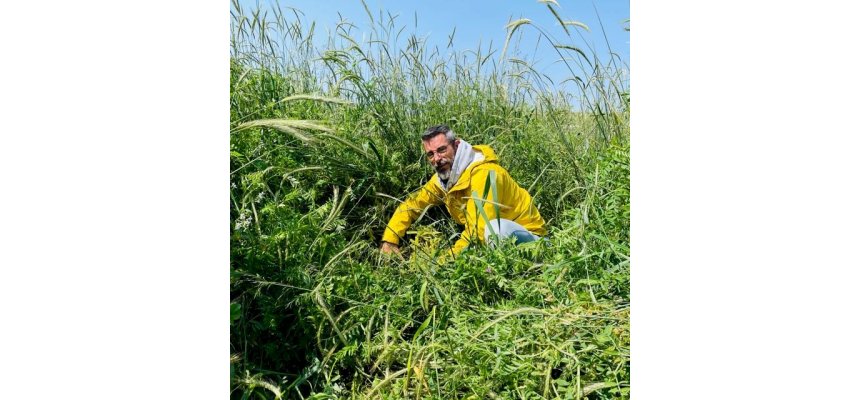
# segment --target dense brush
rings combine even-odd
[[[490,49],[443,55],[415,35],[403,35],[395,18],[367,13],[373,19],[367,40],[359,41],[352,23],[339,23],[323,50],[313,46],[316,28],[293,9],[245,10],[235,1],[232,6],[230,93],[231,115],[231,398],[250,398],[629,398],[629,95],[626,68],[613,58],[605,63],[582,38],[591,30],[580,22],[563,20],[554,1],[543,2],[560,22],[561,41],[529,20],[508,23],[509,40],[525,29],[536,29],[567,61],[573,86],[557,90],[527,62],[509,55],[519,53],[516,39],[506,43],[502,52]],[[518,183],[529,190],[548,225],[548,240],[517,246],[508,242],[494,248],[471,248],[454,260],[440,261],[439,252],[451,245],[459,230],[441,208],[427,210],[409,232],[402,257],[383,255],[377,250],[384,227],[399,201],[427,181],[431,173],[421,154],[419,131],[443,122],[472,144],[489,144]]]

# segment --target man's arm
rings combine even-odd
[[[398,207],[392,216],[383,234],[382,239],[383,242],[381,248],[384,252],[399,251],[398,245],[408,229],[415,220],[427,207],[442,204],[444,196],[444,193],[434,177],[415,193],[411,195],[402,203]]]

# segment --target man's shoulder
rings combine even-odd
[[[484,157],[485,161],[497,161],[497,156],[493,149],[488,145],[475,145],[471,147],[475,151],[480,153]]]
[[[438,191],[439,190],[443,190],[443,187],[439,177],[437,173],[434,173],[426,183],[424,184],[423,189]]]
[[[502,178],[506,179],[510,176],[509,172],[496,161],[491,161],[487,162],[483,162],[474,166],[471,172],[471,185],[483,185],[490,172],[493,172],[496,179]]]
[[[472,173],[475,173],[479,171],[484,171],[495,170],[493,171],[508,173],[506,169],[499,164],[497,159],[489,160],[484,159],[479,162],[476,162],[472,169]]]

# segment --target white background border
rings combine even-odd
[[[4,364],[0,380],[8,398],[66,395],[91,398],[227,398],[229,341],[228,86],[229,2],[190,1],[6,3],[0,33],[4,61],[0,67],[2,124],[2,285]],[[632,201],[632,392],[634,398],[826,398],[853,393],[858,347],[856,279],[858,226],[857,97],[856,15],[834,0],[794,6],[778,1],[669,2],[631,3]]]

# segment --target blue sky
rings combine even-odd
[[[506,38],[506,25],[511,20],[527,18],[563,43],[587,50],[587,45],[593,46],[602,59],[610,57],[607,45],[629,66],[630,33],[623,28],[629,27],[630,9],[629,0],[584,1],[580,0],[557,0],[559,13],[562,19],[582,22],[590,28],[590,32],[582,31],[585,41],[574,33],[573,39],[568,39],[558,22],[545,5],[535,0],[467,0],[451,1],[385,0],[365,0],[375,19],[381,10],[387,14],[397,15],[396,26],[406,26],[404,33],[415,33],[420,37],[426,37],[429,48],[438,45],[441,51],[446,48],[449,36],[456,26],[453,47],[457,50],[477,49],[479,42],[484,51],[491,42],[497,59]],[[366,12],[360,0],[279,0],[281,7],[293,7],[302,11],[308,21],[317,21],[317,40],[324,39],[340,19],[338,13],[345,19],[355,24],[359,32],[368,28],[370,23]],[[544,41],[536,48],[538,32],[530,26],[522,26],[523,37],[520,55],[527,56],[539,71],[547,74],[557,82],[570,75],[558,61],[559,57],[555,50]],[[266,10],[274,0],[239,0],[245,12],[260,5]],[[417,29],[414,23],[417,12]]]

